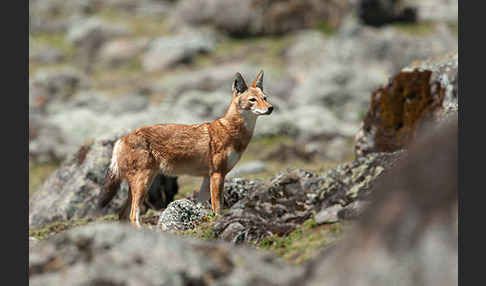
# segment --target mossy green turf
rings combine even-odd
[[[266,237],[260,242],[255,244],[258,248],[270,251],[292,263],[298,264],[313,258],[327,249],[341,238],[345,228],[349,227],[350,223],[339,223],[318,225],[312,217],[295,230],[286,236],[280,236],[274,235]]]
[[[99,222],[104,221],[104,222],[111,221],[116,222],[118,218],[118,215],[108,215],[101,217],[97,218],[87,217],[88,218],[75,219],[64,221],[55,222],[44,226],[39,228],[29,229],[29,236],[42,240],[48,238],[48,237],[75,227],[83,226],[89,223],[95,222]]]

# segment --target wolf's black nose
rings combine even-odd
[[[269,106],[271,107],[268,107],[268,114],[270,114],[273,110],[273,106]]]

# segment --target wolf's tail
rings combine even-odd
[[[121,183],[122,179],[118,165],[118,160],[121,144],[122,144],[119,138],[116,142],[114,146],[111,161],[106,177],[105,184],[102,191],[99,193],[98,207],[101,208],[105,207],[113,198],[116,194],[118,190]]]

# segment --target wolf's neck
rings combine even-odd
[[[228,108],[224,115],[221,119],[223,119],[223,122],[227,123],[234,127],[239,128],[243,127],[248,132],[250,136],[252,136],[256,123],[257,115],[256,115],[250,111],[245,111],[247,110],[240,111],[235,103],[232,102]]]

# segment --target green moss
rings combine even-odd
[[[395,27],[398,29],[398,30],[411,35],[419,35],[417,36],[425,35],[429,35],[435,32],[436,23],[432,22],[422,22],[420,23],[395,23],[391,25]]]
[[[98,14],[100,17],[108,22],[113,23],[127,24],[129,25],[134,36],[148,36],[152,37],[164,35],[169,33],[166,22],[163,18],[159,17],[151,16],[144,15],[144,16],[127,13],[112,9],[105,8],[101,10]]]
[[[101,217],[95,218],[87,217],[89,218],[74,219],[65,221],[55,222],[42,227],[38,228],[29,229],[29,236],[36,238],[41,240],[46,238],[57,233],[65,231],[72,228],[85,225],[91,222],[110,221],[118,221],[118,215],[108,215]]]
[[[270,251],[282,257],[292,263],[298,264],[311,258],[323,251],[334,242],[341,238],[343,232],[343,228],[347,227],[345,224],[339,223],[328,225],[318,225],[313,217],[305,222],[298,228],[286,236],[280,236],[274,235],[266,237],[258,243],[254,243],[258,248]]]
[[[32,42],[29,44],[35,47],[35,45],[44,45],[58,49],[64,54],[67,59],[73,56],[75,52],[75,47],[65,39],[65,34],[61,33],[39,33],[32,36],[28,39]]]
[[[196,57],[194,64],[200,67],[209,66],[223,62],[229,62],[237,60],[241,60],[254,65],[271,68],[274,74],[283,74],[285,67],[285,63],[283,53],[285,49],[293,40],[293,36],[272,36],[268,37],[256,37],[240,39],[228,38],[220,42],[212,53],[207,54]]]
[[[215,222],[218,218],[218,216],[213,213],[209,213],[206,217],[203,218],[202,222],[192,229],[180,232],[177,234],[183,235],[192,236],[191,237],[204,240],[212,240],[216,239],[216,235],[215,235],[213,227]]]
[[[316,29],[327,36],[331,36],[336,33],[337,28],[331,25],[326,21],[325,20],[320,22],[315,26],[315,30]]]

